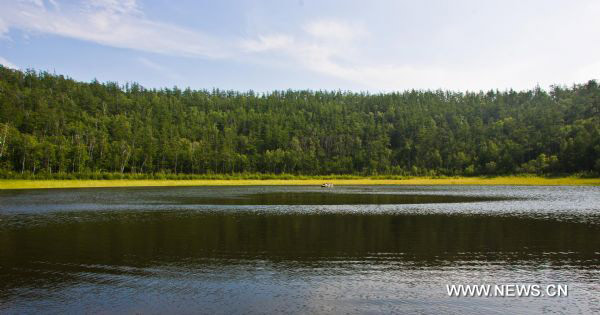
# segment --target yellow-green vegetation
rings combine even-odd
[[[369,178],[355,179],[301,179],[281,180],[277,179],[269,180],[0,180],[0,189],[27,189],[105,187],[134,187],[157,186],[227,186],[272,185],[320,185],[327,182],[336,185],[529,185],[585,185],[600,186],[600,178],[588,178],[566,177],[555,178],[533,177],[493,177],[489,178],[477,177],[460,177],[434,178],[417,177],[404,179],[373,179]]]

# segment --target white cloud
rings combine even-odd
[[[600,58],[596,57],[600,50],[598,42],[589,40],[590,29],[582,29],[579,23],[565,23],[577,20],[584,25],[597,25],[596,13],[600,14],[600,5],[589,5],[586,9],[549,11],[542,16],[534,16],[527,20],[517,20],[514,29],[493,28],[482,31],[467,22],[455,25],[451,35],[444,26],[437,30],[444,41],[442,45],[430,43],[437,38],[416,38],[412,41],[403,40],[403,45],[384,45],[387,35],[392,43],[395,37],[385,29],[374,35],[360,24],[347,23],[339,19],[319,19],[305,24],[301,33],[278,35],[287,39],[285,45],[267,45],[261,36],[252,43],[258,47],[269,47],[268,52],[289,57],[288,63],[318,73],[362,86],[370,90],[389,91],[415,88],[420,89],[483,90],[514,88],[519,89],[530,88],[536,85],[547,86],[558,83],[584,82],[592,78],[600,77]],[[414,62],[422,56],[402,57],[402,50],[413,51],[424,42],[429,45],[421,62]],[[569,43],[583,45],[587,50],[568,48]],[[377,55],[381,49],[390,49],[387,52]],[[268,49],[255,49],[256,52],[266,52]],[[368,50],[373,42],[376,49]],[[555,21],[564,21],[559,26]]]
[[[59,4],[48,6],[42,1],[20,1],[10,5],[3,5],[0,14],[0,31],[10,28],[17,28],[31,32],[51,34],[94,42],[104,45],[172,55],[198,57],[220,58],[228,56],[230,52],[224,43],[216,41],[211,37],[200,32],[164,23],[149,20],[142,14],[134,0],[119,1],[115,0],[90,0],[82,4],[68,6]]]
[[[363,60],[360,51],[360,38],[368,34],[361,25],[354,25],[335,19],[320,19],[308,23],[303,27],[304,33],[296,37],[290,35],[260,36],[255,40],[246,40],[241,43],[249,52],[271,52],[286,56],[291,59],[291,63],[311,71],[340,79],[357,83],[364,86],[379,89],[394,89],[409,83],[414,83],[415,76],[424,77],[419,81],[424,81],[428,78],[445,76],[442,71],[434,69],[415,69],[408,66],[399,66],[391,64],[369,64],[367,60]]]
[[[144,14],[143,6],[134,0],[86,0],[76,3],[53,0],[0,0],[0,40],[12,29],[24,30],[24,35],[49,34],[83,40],[109,46],[176,56],[223,59],[275,68],[299,70],[332,79],[341,89],[348,84],[371,90],[398,90],[416,88],[471,90],[497,88],[529,88],[538,83],[542,86],[585,81],[600,76],[600,41],[594,40],[599,26],[600,4],[596,2],[585,2],[578,5],[523,5],[517,12],[508,4],[487,4],[460,2],[437,13],[424,5],[425,11],[419,12],[416,4],[401,4],[406,10],[386,10],[369,15],[361,10],[347,17],[343,13],[327,19],[326,15],[312,20],[304,18],[272,25],[266,12],[258,29],[247,28],[243,31],[249,36],[241,38],[223,33],[215,35],[151,19]],[[167,68],[147,58],[138,58],[138,63],[173,79]]]
[[[0,56],[0,64],[1,64],[5,67],[15,69],[19,69],[16,65],[10,62],[4,58]]]
[[[320,19],[315,21],[311,21],[302,27],[302,33],[295,36],[291,34],[260,35],[255,39],[246,39],[241,41],[240,45],[244,51],[251,54],[250,58],[260,58],[266,54],[279,56],[268,61],[272,64],[277,64],[276,59],[280,58],[289,59],[288,64],[299,66],[303,69],[348,81],[355,81],[363,83],[364,79],[361,74],[361,70],[356,61],[359,59],[357,55],[358,51],[356,41],[367,33],[361,26],[351,24],[335,19]],[[283,65],[285,62],[278,63]]]

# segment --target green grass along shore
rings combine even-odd
[[[357,178],[345,179],[310,178],[306,179],[198,179],[186,180],[128,179],[106,180],[90,180],[86,179],[80,180],[38,180],[6,179],[0,180],[0,189],[30,189],[63,188],[108,187],[113,187],[190,186],[227,186],[274,185],[320,185],[326,182],[336,185],[505,185],[546,186],[573,185],[600,186],[600,178],[559,177],[555,178],[535,177],[503,176],[505,177],[449,177],[443,178],[417,177],[402,179]]]

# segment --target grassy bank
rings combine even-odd
[[[73,188],[96,187],[133,187],[156,186],[230,186],[261,185],[320,185],[325,182],[332,183],[336,185],[585,185],[600,186],[600,178],[587,178],[567,177],[555,178],[533,177],[518,177],[494,177],[490,178],[476,177],[465,177],[431,178],[419,177],[403,179],[374,179],[370,178],[348,179],[297,179],[283,180],[279,179],[257,180],[246,179],[238,180],[0,180],[0,189],[26,189],[49,188]]]

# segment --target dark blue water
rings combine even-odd
[[[218,313],[425,313],[592,313],[600,311],[600,187],[441,187],[356,186],[325,189],[317,187],[209,187],[78,189],[0,191],[0,313]],[[560,284],[569,286],[568,297],[448,297],[446,284]]]

